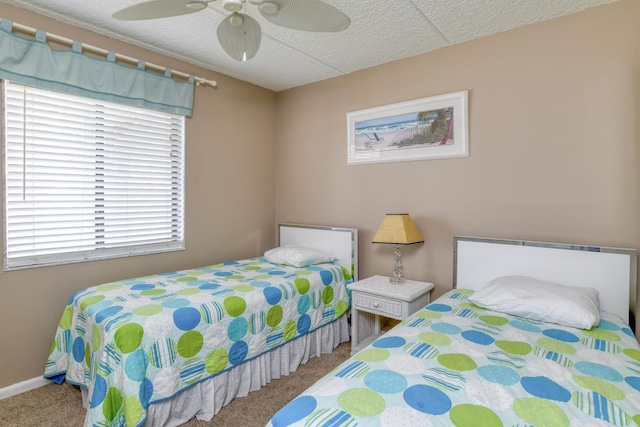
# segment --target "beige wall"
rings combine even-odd
[[[360,233],[360,277],[376,274],[390,275],[393,267],[393,247],[370,243],[385,213],[409,212],[426,240],[424,245],[403,248],[405,277],[435,282],[437,296],[452,287],[453,235],[467,235],[640,248],[640,204],[639,199],[640,157],[639,100],[640,60],[640,3],[634,0],[625,0],[564,17],[279,93],[277,101],[277,188],[276,220],[359,227]],[[469,90],[470,157],[466,158],[346,166],[346,112],[461,90]]]
[[[0,388],[41,375],[57,324],[68,299],[78,289],[114,280],[256,256],[273,245],[275,241],[275,93],[107,38],[71,27],[1,3],[0,17],[148,61],[217,80],[220,85],[216,89],[201,87],[195,89],[194,117],[187,119],[186,166],[186,250],[165,254],[0,273]],[[252,122],[250,127],[246,123],[248,117]]]

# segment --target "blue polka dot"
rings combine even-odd
[[[304,314],[309,310],[310,306],[310,297],[307,295],[302,295],[299,300],[297,306],[298,312],[300,315]]]
[[[151,284],[144,283],[140,284],[137,284],[131,287],[132,290],[134,290],[138,291],[154,289],[155,287],[155,285]]]
[[[622,376],[619,372],[614,369],[604,365],[596,363],[588,362],[578,362],[573,366],[581,372],[586,375],[602,379],[607,381],[614,382],[619,382],[623,380]]]
[[[201,315],[199,311],[192,307],[188,307],[184,308],[180,308],[173,313],[174,322],[177,328],[184,331],[189,331],[195,328],[199,324],[201,319]]]
[[[111,306],[98,312],[95,316],[95,320],[98,324],[102,322],[109,317],[114,315],[120,312],[123,308],[122,306]]]
[[[311,325],[311,318],[307,315],[305,314],[300,317],[298,321],[297,328],[298,334],[302,335],[306,334],[309,330]]]
[[[90,408],[94,408],[100,405],[103,401],[106,396],[107,390],[107,384],[104,378],[100,375],[96,375],[94,382],[93,395],[92,393],[90,404]]]
[[[237,341],[231,346],[229,353],[229,362],[233,364],[234,366],[239,364],[243,362],[246,357],[248,353],[248,346],[246,342],[242,341]]]
[[[83,339],[81,337],[77,337],[74,341],[73,344],[73,348],[72,350],[75,361],[79,363],[83,361],[85,353],[85,347]]]
[[[94,304],[90,305],[86,310],[88,315],[92,316],[96,313],[104,309],[113,305],[113,301],[109,300],[104,300]]]
[[[251,285],[252,286],[258,288],[266,288],[272,285],[271,284],[271,283],[267,281],[254,281],[250,283]]]
[[[145,378],[142,382],[141,387],[139,393],[139,398],[143,407],[143,408],[147,408],[149,404],[149,400],[150,400],[153,394],[153,385],[150,380]]]
[[[402,375],[393,371],[387,370],[376,370],[367,374],[364,379],[364,383],[371,389],[380,393],[389,394],[399,393],[405,390],[407,386],[407,379]]]
[[[452,310],[452,307],[448,305],[435,303],[427,306],[426,308],[433,311],[442,312],[448,312]]]
[[[439,415],[447,413],[450,409],[452,405],[451,401],[447,395],[441,391],[433,387],[425,385],[415,385],[410,387],[403,393],[403,397],[406,403],[412,408],[420,412],[432,415]]]
[[[143,349],[139,349],[128,355],[125,364],[125,372],[128,378],[132,380],[138,382],[144,380],[147,366],[147,358],[145,353]]]
[[[373,346],[379,348],[395,348],[403,346],[406,342],[405,338],[392,336],[393,337],[387,337],[379,338],[378,340],[374,341]]]
[[[628,384],[637,391],[639,391],[640,393],[640,377],[632,377],[630,376],[625,378],[625,382]]]
[[[541,398],[563,402],[567,402],[571,399],[571,394],[568,390],[546,377],[539,376],[537,377],[524,377],[521,379],[521,383],[524,389],[529,393],[534,396]]]
[[[505,366],[493,365],[480,366],[482,367],[477,368],[478,374],[484,379],[490,382],[499,384],[509,386],[516,384],[520,379],[520,375],[513,369]]]
[[[621,329],[618,325],[612,322],[607,320],[601,319],[598,325],[597,325],[599,329],[603,329],[611,331],[617,331]]]
[[[432,324],[431,329],[437,332],[438,332],[451,335],[455,335],[460,334],[462,330],[457,326],[444,322],[439,322],[439,323]]]
[[[462,336],[467,340],[474,343],[482,345],[490,345],[495,341],[494,338],[485,333],[477,331],[471,330],[467,330],[462,333]]]
[[[310,396],[301,396],[290,402],[275,414],[272,420],[272,425],[275,427],[283,427],[288,426],[310,415],[317,407],[317,402],[315,398]]]
[[[569,332],[563,330],[557,329],[548,329],[541,332],[546,336],[560,341],[574,343],[579,342],[579,338],[575,335]]]
[[[629,328],[625,327],[621,329],[622,332],[635,339],[636,338],[634,332]]]
[[[219,284],[209,283],[201,285],[198,287],[203,290],[213,290],[219,288],[220,286]]]
[[[541,328],[531,323],[523,321],[517,320],[512,320],[508,323],[514,327],[519,329],[522,330],[530,332],[540,332]]]
[[[243,338],[246,334],[248,330],[248,323],[246,319],[241,317],[236,318],[229,324],[227,333],[230,340],[234,341],[238,341]]]
[[[233,274],[232,272],[224,271],[217,271],[219,272],[215,272],[215,275],[219,277],[225,277],[232,276]]]
[[[181,308],[185,307],[189,305],[189,301],[186,299],[180,298],[176,298],[174,299],[168,300],[161,303],[162,306],[166,308],[172,308],[174,309]]]
[[[237,265],[240,263],[237,261],[227,261],[229,262],[224,262],[223,265]]]
[[[268,287],[263,290],[263,293],[268,303],[272,305],[276,305],[281,300],[282,296],[282,292],[278,288],[272,287]]]
[[[281,270],[272,270],[268,272],[269,275],[276,276],[281,276],[286,274],[286,272]]]
[[[333,281],[333,275],[330,271],[324,270],[320,271],[320,273],[323,284],[326,286],[330,285]]]

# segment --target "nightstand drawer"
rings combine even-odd
[[[357,292],[353,292],[353,306],[358,309],[362,309],[385,316],[396,318],[402,318],[403,314],[403,303],[400,301],[388,299],[383,297],[364,294]]]

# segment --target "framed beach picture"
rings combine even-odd
[[[438,159],[468,156],[468,90],[361,110],[347,113],[348,147],[347,165],[360,164]]]

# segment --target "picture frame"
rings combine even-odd
[[[469,156],[468,119],[468,90],[355,111],[347,113],[347,164],[350,165],[464,157]]]

